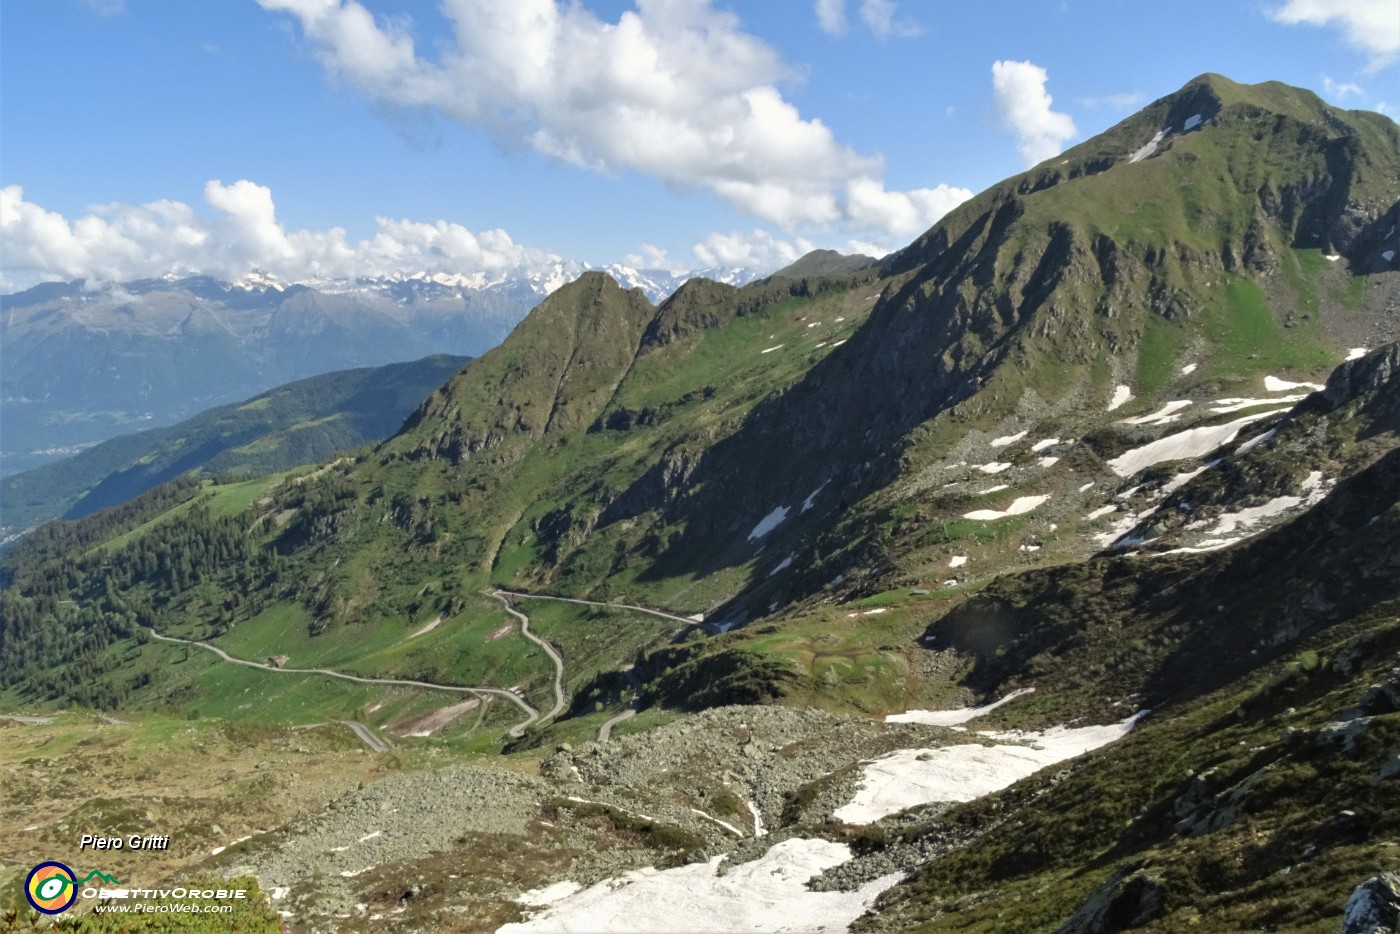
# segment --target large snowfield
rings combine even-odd
[[[774,845],[762,856],[718,876],[723,855],[706,862],[664,870],[645,868],[570,894],[569,888],[559,884],[525,893],[517,900],[523,905],[537,905],[550,896],[558,896],[550,907],[526,921],[502,926],[498,934],[526,934],[532,932],[598,932],[602,934],[629,932],[757,931],[762,932],[841,932],[864,913],[878,895],[898,882],[902,874],[892,874],[872,881],[851,892],[813,892],[805,886],[812,877],[851,858],[850,847],[820,839],[793,838]]]
[[[761,856],[719,875],[725,856],[671,869],[641,868],[581,890],[576,883],[564,881],[523,893],[516,901],[524,907],[540,910],[526,921],[501,926],[498,934],[543,934],[549,932],[616,934],[695,931],[841,932],[862,915],[882,892],[898,883],[904,873],[885,875],[849,892],[817,892],[806,887],[811,878],[852,858],[849,846],[817,838],[792,838],[773,845]],[[1061,726],[1041,732],[977,733],[993,744],[961,744],[936,748],[898,750],[866,764],[860,788],[849,803],[833,813],[848,824],[867,824],[904,809],[930,803],[969,801],[1008,786],[1042,768],[1114,742],[1132,729],[1137,716],[1115,724],[1074,728]],[[1023,689],[984,706],[941,711],[912,711],[888,717],[888,721],[958,726],[1033,690]]]

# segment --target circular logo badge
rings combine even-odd
[[[37,911],[47,914],[59,914],[72,906],[78,895],[75,876],[72,870],[61,862],[49,861],[38,865],[31,870],[26,880],[25,891],[27,900]]]

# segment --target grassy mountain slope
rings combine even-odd
[[[1265,375],[1318,379],[1354,345],[1394,333],[1388,303],[1397,275],[1375,269],[1376,253],[1400,195],[1399,129],[1379,116],[1331,109],[1306,92],[1205,76],[1055,161],[987,190],[877,269],[732,287],[694,280],[657,308],[600,274],[588,274],[539,305],[507,341],[450,379],[374,454],[263,496],[247,521],[250,555],[268,548],[281,563],[280,584],[258,602],[296,605],[318,632],[372,633],[457,615],[486,583],[645,602],[728,622],[878,594],[906,580],[941,580],[950,555],[975,547],[988,568],[1032,554],[1082,556],[1090,524],[1068,512],[1114,494],[1106,465],[1150,430],[1103,424],[1108,401],[1125,386],[1138,396],[1121,413],[1147,412],[1170,394],[1198,399],[1204,427],[1231,417],[1206,413],[1203,400],[1225,393],[1248,395]],[[152,590],[157,619],[227,632],[252,616],[217,596],[244,586],[228,568],[208,568],[205,597],[173,599]],[[775,674],[761,653],[731,653],[725,641],[678,650],[712,681],[752,664]],[[1083,441],[1048,459],[1025,442],[997,449],[991,435],[1028,427]],[[947,473],[985,456],[1012,458],[1001,485],[981,491]],[[989,522],[963,518],[975,504],[1004,509],[1029,492],[1055,497],[1042,513]]]
[[[776,549],[797,545],[837,518],[837,531],[820,546],[831,551],[859,538],[905,502],[879,495],[835,518],[833,508],[857,502],[945,457],[962,437],[1031,410],[1038,415],[1101,413],[1121,384],[1146,401],[1188,388],[1241,395],[1250,381],[1269,374],[1321,377],[1354,345],[1394,338],[1400,325],[1393,314],[1394,272],[1371,274],[1386,227],[1400,217],[1400,129],[1377,115],[1335,111],[1305,92],[1243,87],[1209,75],[1045,166],[1000,184],[960,207],[911,247],[889,260],[881,298],[864,328],[790,391],[767,400],[739,432],[711,448],[694,473],[692,494],[666,510],[664,522],[686,530],[660,559],[667,574],[706,571],[745,558],[744,543],[713,518],[743,512],[755,522],[778,506],[793,507],[824,483],[827,494],[773,537]],[[1175,129],[1150,157],[1131,163],[1129,155],[1166,125]],[[1323,260],[1313,250],[1336,247],[1348,256],[1348,268]],[[1197,363],[1185,385],[1169,381],[1186,363]],[[1199,112],[1203,122],[1179,132]]]
[[[240,403],[215,408],[175,425],[111,439],[61,462],[4,478],[2,487],[4,524],[0,531],[17,530],[54,517],[77,518],[121,503],[186,471],[249,477],[329,459],[334,453],[380,440],[395,432],[420,401],[471,358],[438,355],[414,362],[330,373],[287,384]]]

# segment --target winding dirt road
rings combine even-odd
[[[556,663],[556,694],[558,701],[555,710],[545,717],[553,717],[563,709],[564,697],[562,692],[563,662],[549,645],[528,632],[528,617],[512,609],[507,597],[544,600],[613,609],[626,609],[682,623],[685,627],[698,626],[712,633],[719,631],[704,622],[653,609],[625,603],[612,603],[496,589],[490,593],[501,601],[513,615],[522,621],[522,632],[529,638],[542,646]],[[634,699],[627,709],[603,724],[599,729],[598,742],[609,743],[612,729],[615,725],[635,716],[640,707],[644,686],[630,665],[622,670],[634,687]]]
[[[507,596],[529,596],[513,594],[507,591],[495,590],[490,593],[503,604],[507,612],[520,621],[522,635],[542,648],[554,663],[555,669],[554,689],[556,700],[555,705],[549,712],[538,718],[542,720],[552,720],[565,710],[567,702],[564,686],[564,665],[561,656],[549,643],[530,632],[528,616],[516,610],[510,602]]]
[[[629,665],[622,670],[634,688],[634,698],[627,709],[604,723],[599,729],[598,738],[599,743],[608,743],[614,726],[636,715],[640,708],[644,686],[635,673],[633,666]]]
[[[541,718],[539,714],[527,701],[510,691],[492,687],[447,685],[406,679],[371,678],[352,675],[321,668],[283,668],[234,657],[212,644],[162,635],[151,628],[151,635],[158,640],[178,644],[193,645],[214,653],[226,662],[276,673],[297,674],[316,674],[351,682],[374,685],[401,686],[478,695],[492,695],[505,697],[522,709],[528,718],[510,729],[509,734],[516,739],[522,736],[527,728]]]
[[[494,594],[505,594],[511,597],[545,600],[614,609],[628,609],[671,620],[690,626],[698,626],[708,629],[708,625],[704,622],[649,608],[629,604],[604,602],[520,592],[498,589]]]

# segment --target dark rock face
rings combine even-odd
[[[1345,904],[1342,928],[1343,934],[1394,934],[1400,930],[1400,873],[1384,872],[1359,885]]]
[[[1164,891],[1159,880],[1141,870],[1128,875],[1119,874],[1095,891],[1075,915],[1057,930],[1057,934],[1106,934],[1138,928],[1156,918],[1162,912]]]
[[[1364,394],[1376,392],[1385,388],[1395,380],[1400,371],[1400,343],[1391,343],[1355,360],[1342,364],[1330,375],[1323,393],[1324,398],[1335,407],[1342,405]]]

